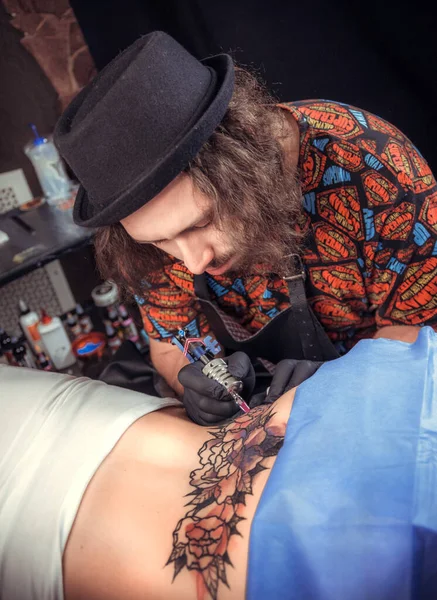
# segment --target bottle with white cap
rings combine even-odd
[[[38,315],[35,311],[31,311],[24,300],[19,299],[19,308],[20,312],[19,323],[28,343],[30,347],[36,355],[43,351],[43,346],[40,334],[38,330],[38,325],[40,320]]]
[[[43,309],[40,323],[38,329],[47,352],[55,368],[59,370],[72,366],[76,361],[75,357],[72,351],[71,343],[61,321],[58,317],[50,317]]]

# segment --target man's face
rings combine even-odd
[[[130,236],[139,243],[150,243],[167,253],[182,261],[192,274],[201,274],[206,271],[212,275],[221,275],[237,265],[238,255],[225,234],[212,224],[213,216],[212,201],[198,190],[186,174],[181,174],[154,198],[138,210],[120,222]]]

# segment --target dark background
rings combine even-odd
[[[230,52],[239,63],[255,67],[270,88],[281,101],[315,98],[338,100],[369,110],[392,122],[412,139],[437,173],[437,124],[435,114],[437,106],[437,10],[430,3],[398,1],[360,2],[253,0],[182,0],[107,0],[103,3],[89,0],[71,0],[71,4],[96,64],[99,69],[141,35],[160,28],[172,35],[199,59],[223,51]]]
[[[42,133],[49,133],[53,130],[59,114],[59,106],[57,94],[52,85],[39,66],[34,58],[20,42],[23,35],[11,25],[9,15],[0,1],[0,173],[19,168],[23,169],[28,183],[34,195],[39,195],[41,191],[37,177],[31,162],[24,154],[23,147],[33,137],[28,125],[32,121]]]

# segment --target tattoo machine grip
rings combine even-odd
[[[249,407],[240,395],[239,395],[243,387],[243,383],[229,372],[226,362],[221,358],[215,358],[211,360],[205,356],[201,356],[199,360],[204,364],[202,371],[205,375],[221,384],[231,396],[242,411],[246,413],[250,411]]]
[[[180,330],[173,338],[172,343],[178,346],[189,359],[192,362],[200,361],[204,365],[201,372],[208,377],[216,381],[223,386],[241,410],[246,413],[250,411],[250,408],[241,396],[239,395],[243,387],[243,383],[229,372],[226,362],[221,358],[215,358],[212,349],[207,349],[204,341],[199,338],[189,338],[184,330]]]

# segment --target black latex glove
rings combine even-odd
[[[324,362],[315,362],[307,360],[285,359],[278,363],[270,386],[266,392],[261,392],[253,396],[248,403],[251,408],[259,405],[273,402],[286,392],[300,384],[314,374]]]
[[[203,365],[200,360],[182,368],[178,375],[179,381],[184,388],[183,402],[189,417],[195,422],[201,425],[209,425],[218,423],[236,414],[240,410],[222,385],[206,376],[202,372]],[[251,396],[255,383],[255,373],[249,357],[244,352],[237,352],[224,359],[231,374],[243,382],[242,397],[247,398]]]
[[[273,402],[286,392],[299,385],[314,374],[323,363],[323,362],[305,360],[285,359],[278,363],[269,389],[264,402],[269,403]]]

